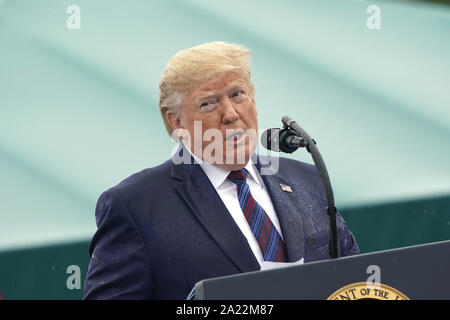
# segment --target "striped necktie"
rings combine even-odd
[[[256,202],[251,193],[249,186],[246,181],[246,179],[248,172],[245,168],[238,171],[231,171],[227,178],[237,186],[237,191],[239,202],[245,217],[250,226],[252,231],[256,238],[262,253],[265,261],[283,262],[287,261],[284,243],[280,235],[267,214],[261,206]]]

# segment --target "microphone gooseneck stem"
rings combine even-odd
[[[332,259],[339,257],[338,249],[337,228],[336,215],[337,211],[335,204],[333,192],[329,176],[323,159],[313,139],[291,118],[285,115],[282,119],[283,124],[293,130],[303,138],[307,144],[307,149],[311,154],[311,155],[320,175],[325,188],[326,197],[328,205],[326,209],[329,217],[330,230],[329,241],[329,258]]]

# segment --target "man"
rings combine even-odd
[[[96,209],[97,230],[90,244],[91,260],[85,284],[85,299],[185,299],[195,283],[203,279],[260,270],[265,262],[279,263],[320,260],[328,258],[328,221],[324,189],[315,166],[288,159],[256,156],[258,120],[250,69],[250,51],[244,47],[222,42],[212,42],[181,51],[171,58],[161,78],[159,107],[167,130],[170,136],[181,141],[180,147],[171,159],[156,167],[147,169],[133,175],[100,195]],[[339,251],[341,256],[359,253],[356,241],[338,214]],[[266,163],[275,164],[271,174],[263,173]]]

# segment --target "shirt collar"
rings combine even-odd
[[[215,189],[222,185],[231,171],[232,170],[227,170],[216,166],[200,159],[194,154],[193,154],[189,148],[185,144],[185,149],[189,152],[194,159],[200,166],[208,177]],[[262,185],[262,182],[260,176],[257,171],[254,165],[251,157],[245,167],[248,171],[251,177],[257,184]]]

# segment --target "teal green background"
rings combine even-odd
[[[450,239],[450,59],[450,7],[436,4],[400,1],[260,1],[254,0],[198,1],[26,0],[0,0],[0,291],[4,299],[81,299],[82,290],[69,290],[66,285],[68,265],[79,265],[83,283],[89,260],[88,245],[95,230],[94,207],[99,194],[136,171],[165,162],[175,145],[166,134],[157,106],[159,78],[169,58],[179,50],[209,41],[220,40],[244,44],[253,51],[253,72],[260,129],[279,126],[282,115],[293,116],[315,140],[326,162],[335,192],[336,203],[359,242],[362,253]],[[381,11],[381,30],[369,30],[366,26],[367,6],[378,5]],[[73,3],[81,9],[81,30],[68,30],[66,8]],[[312,163],[307,152],[302,150],[289,157]]]

